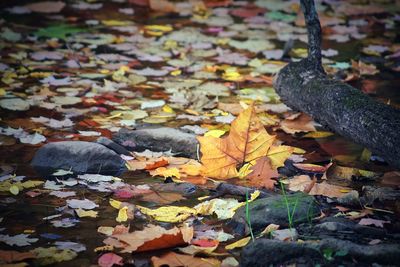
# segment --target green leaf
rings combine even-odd
[[[59,24],[55,25],[52,25],[46,28],[39,29],[39,30],[34,33],[36,36],[41,37],[53,38],[66,39],[68,35],[70,35],[81,32],[87,31],[87,29],[79,28],[72,25],[66,24]]]

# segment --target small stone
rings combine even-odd
[[[163,127],[157,128],[145,128],[134,130],[122,129],[112,137],[113,141],[124,147],[130,151],[143,151],[147,149],[154,152],[163,152],[167,151],[187,157],[196,158],[198,142],[195,135],[184,132],[173,128]]]
[[[239,266],[239,262],[233,257],[228,257],[224,259],[221,263],[221,267],[235,267]]]
[[[126,170],[125,162],[118,154],[101,144],[81,141],[63,141],[59,142],[49,143],[41,147],[36,153],[31,163],[34,169],[40,174],[45,177],[51,177],[54,172],[58,170],[69,170],[75,174],[82,174],[89,173],[118,176]]]
[[[336,232],[339,231],[352,231],[354,227],[351,227],[350,224],[351,222],[348,224],[343,223],[339,222],[334,222],[330,221],[328,222],[324,222],[320,224],[314,226],[315,230],[320,230],[321,232],[326,231]]]
[[[271,233],[273,239],[283,241],[288,241],[288,240],[292,241],[296,241],[298,238],[298,233],[296,229],[292,228],[293,229],[286,229],[276,230]]]
[[[349,206],[360,206],[360,200],[358,191],[354,190],[353,190],[349,192],[338,198],[337,197],[337,202],[342,205]]]
[[[118,154],[124,155],[131,156],[131,153],[126,149],[124,147],[105,137],[100,137],[95,141],[98,143],[112,150]]]

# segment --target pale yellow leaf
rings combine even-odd
[[[246,237],[244,238],[239,240],[231,244],[226,246],[225,249],[227,250],[231,250],[236,248],[240,248],[246,246],[249,242],[251,239],[251,237]]]

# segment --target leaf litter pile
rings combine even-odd
[[[398,222],[400,174],[365,149],[328,131],[305,114],[294,111],[282,103],[272,87],[274,75],[291,60],[295,61],[305,57],[307,36],[302,13],[298,1],[262,1],[196,0],[192,1],[142,0],[116,0],[112,1],[56,1],[24,3],[20,5],[1,4],[0,35],[0,112],[1,173],[0,178],[0,265],[7,266],[49,265],[88,266],[95,263],[101,266],[238,266],[242,248],[261,238],[300,243],[310,239],[316,242],[324,237],[321,233],[304,230],[331,219],[344,220],[352,225],[359,235],[332,230],[338,238],[369,246],[397,243],[400,227]],[[399,93],[393,85],[399,83],[400,59],[399,31],[400,8],[390,1],[326,1],[318,7],[324,34],[323,63],[328,73],[391,105],[398,105]],[[95,141],[100,137],[111,138],[122,129],[131,131],[148,126],[173,128],[191,134],[196,155],[184,158],[171,142],[169,150],[137,149],[128,141],[122,144],[133,152],[119,155],[126,168],[124,174],[106,175],[101,172],[76,173],[73,166],[55,169],[48,178],[32,170],[30,163],[36,151],[45,144],[63,141]],[[256,216],[250,206],[270,195],[285,196],[282,201],[287,217],[285,222],[270,223],[257,230],[251,223]],[[292,220],[296,207],[291,211],[286,198],[297,190],[313,197],[320,212],[298,227]],[[334,263],[351,252],[324,249],[321,263]],[[246,210],[246,231],[237,231],[229,223],[240,210]],[[99,156],[87,150],[88,161]],[[57,160],[63,162],[62,152]]]

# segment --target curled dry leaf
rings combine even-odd
[[[314,182],[308,175],[300,175],[296,176],[292,179],[287,180],[289,184],[288,189],[292,191],[300,191],[304,192],[309,191],[308,194],[313,195],[322,195],[328,197],[341,197],[352,189],[349,188],[330,184],[324,180],[322,183],[316,183],[311,187]]]

